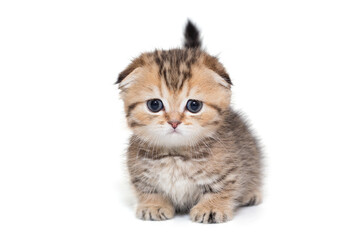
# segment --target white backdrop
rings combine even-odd
[[[193,239],[198,238],[273,239],[330,239],[359,239],[360,195],[359,191],[360,81],[360,9],[358,1],[320,1],[316,0],[284,1],[78,1],[0,1],[0,239],[141,239]],[[118,74],[136,56],[143,51],[181,46],[183,28],[188,17],[200,27],[206,49],[212,54],[218,55],[228,70],[233,81],[233,106],[245,113],[262,142],[266,157],[265,199],[263,205],[241,209],[232,222],[216,225],[204,225],[192,223],[186,214],[165,222],[144,222],[135,218],[134,201],[127,183],[124,152],[129,134],[115,82]]]

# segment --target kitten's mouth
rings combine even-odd
[[[173,135],[176,134],[181,134],[178,130],[177,132],[175,128],[174,130],[173,130],[168,133]]]

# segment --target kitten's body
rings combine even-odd
[[[128,157],[128,165],[134,186],[142,192],[159,193],[167,196],[177,210],[182,211],[190,210],[204,194],[220,192],[227,189],[230,190],[234,189],[234,196],[235,200],[232,204],[239,206],[250,204],[255,204],[261,200],[259,195],[260,189],[260,159],[258,147],[255,142],[244,123],[235,112],[230,109],[222,114],[226,114],[225,121],[224,121],[214,137],[206,139],[194,146],[190,146],[177,148],[167,148],[155,147],[144,143],[133,137],[129,148]]]
[[[124,101],[129,125],[134,131],[128,151],[128,167],[133,185],[137,193],[139,201],[137,217],[147,220],[164,220],[174,216],[175,211],[184,212],[189,210],[193,221],[209,223],[214,222],[223,222],[231,219],[234,210],[239,206],[258,204],[261,200],[261,159],[259,147],[241,117],[230,108],[230,93],[231,80],[223,67],[215,58],[200,50],[197,30],[189,23],[186,32],[186,48],[142,54],[118,77]],[[151,112],[146,108],[146,102],[155,98],[164,102],[163,111]],[[204,105],[199,113],[192,113],[186,110],[187,99],[196,99]],[[179,126],[172,129],[169,125],[175,119]]]

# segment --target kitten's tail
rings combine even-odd
[[[184,34],[185,38],[184,45],[185,48],[200,48],[201,46],[200,32],[199,31],[195,25],[194,25],[189,19],[185,28]]]

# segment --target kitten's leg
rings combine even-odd
[[[169,200],[159,194],[153,193],[139,193],[138,196],[139,203],[137,208],[136,215],[139,219],[148,220],[166,220],[174,217],[175,210],[173,206]]]
[[[200,200],[190,211],[190,216],[192,221],[202,223],[220,223],[225,222],[233,218],[233,214],[235,207],[235,201],[231,192],[220,192],[218,193],[208,193],[203,196]]]

